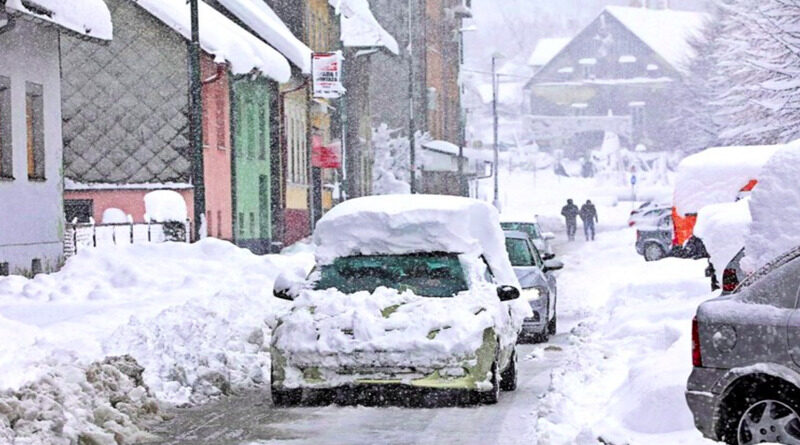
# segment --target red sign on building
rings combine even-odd
[[[312,137],[312,153],[311,162],[313,167],[321,168],[336,169],[341,168],[341,142],[334,142],[327,145],[323,145],[322,138],[316,135]]]

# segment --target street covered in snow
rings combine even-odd
[[[440,445],[707,445],[800,444],[800,126],[797,117],[800,88],[800,0],[0,0],[0,445]]]

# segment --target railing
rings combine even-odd
[[[190,224],[188,220],[184,222],[170,222],[162,223],[158,222],[138,223],[134,222],[97,224],[91,217],[89,223],[79,223],[76,219],[66,225],[64,240],[64,256],[68,258],[76,254],[83,248],[146,243],[160,243],[168,241],[190,242]]]

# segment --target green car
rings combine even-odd
[[[459,205],[443,214],[438,205],[430,218],[454,218],[468,209],[474,224],[488,218],[478,239],[469,234],[447,241],[450,230],[433,230],[443,236],[431,242],[430,251],[422,251],[412,238],[426,231],[404,226],[402,234],[392,238],[395,223],[407,216],[395,206],[382,207],[381,198],[371,197],[352,201],[370,200],[369,205],[354,203],[355,210],[350,213],[337,208],[321,220],[315,232],[315,242],[318,246],[317,267],[303,280],[280,279],[276,282],[275,296],[293,301],[290,311],[279,319],[273,333],[271,347],[273,402],[277,405],[291,405],[314,399],[318,394],[377,393],[390,398],[392,393],[451,394],[462,400],[483,403],[497,403],[500,390],[515,390],[517,378],[515,343],[523,321],[530,313],[530,307],[519,299],[519,287],[505,252],[502,233],[491,208],[478,201],[454,198]],[[392,218],[366,217],[370,222],[393,221],[391,225],[345,224],[352,219],[364,223],[364,212],[383,214]],[[413,216],[415,206],[435,206],[439,201],[423,195],[420,202],[406,203]],[[342,237],[343,228],[351,227],[359,232],[351,246]],[[424,224],[417,214],[410,218],[416,224]],[[473,215],[488,212],[477,221]],[[393,202],[401,198],[387,197]]]

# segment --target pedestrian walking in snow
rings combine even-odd
[[[583,223],[585,236],[587,241],[591,240],[594,241],[595,237],[595,223],[599,222],[596,208],[591,200],[587,200],[585,204],[583,204],[580,210],[580,216]]]
[[[574,241],[575,235],[577,228],[577,217],[580,212],[579,208],[574,204],[572,199],[568,199],[567,204],[562,208],[561,213],[565,218],[568,238],[569,241]]]

